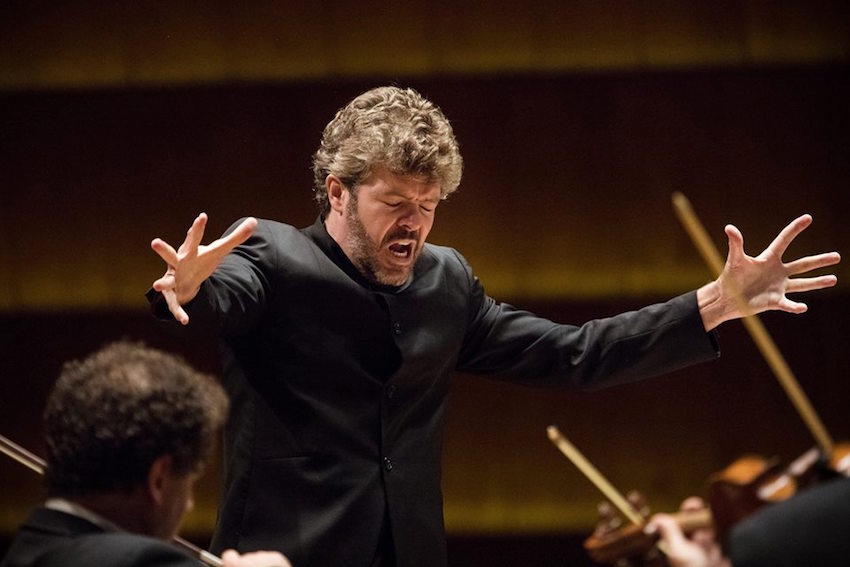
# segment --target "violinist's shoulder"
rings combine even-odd
[[[745,567],[767,565],[774,567],[806,565],[815,565],[826,567],[850,566],[850,539],[847,535],[847,527],[850,523],[850,478],[841,478],[821,483],[802,491],[787,500],[764,508],[757,513],[735,525],[730,532],[727,544],[727,554],[735,567]]]

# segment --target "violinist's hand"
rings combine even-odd
[[[699,289],[697,295],[700,311],[706,330],[710,330],[725,321],[769,310],[778,310],[794,313],[803,313],[808,309],[805,304],[787,299],[786,294],[820,289],[834,286],[837,280],[835,275],[791,279],[791,277],[841,262],[838,252],[824,253],[805,257],[786,263],[781,258],[790,244],[812,221],[812,217],[807,214],[799,217],[786,226],[766,249],[757,258],[746,255],[743,248],[743,235],[734,225],[725,226],[729,247],[727,259],[721,274],[716,280]],[[737,294],[742,301],[736,300]]]
[[[205,246],[200,245],[207,222],[207,214],[201,213],[193,222],[184,241],[177,250],[163,240],[156,238],[151,242],[151,247],[167,264],[166,273],[152,284],[153,289],[162,293],[173,316],[184,325],[188,323],[189,317],[181,306],[192,300],[197,294],[203,281],[209,277],[224,257],[234,248],[249,238],[257,225],[257,220],[251,217],[244,220],[233,232]]]
[[[285,556],[278,552],[266,551],[260,551],[247,553],[241,555],[233,549],[225,550],[221,557],[224,567],[292,567],[290,563]]]
[[[690,537],[686,537],[678,523],[672,516],[665,514],[655,514],[645,528],[648,533],[657,532],[660,538],[659,546],[666,555],[670,567],[731,567],[730,562],[724,557],[711,529],[702,529],[694,531]],[[684,501],[680,507],[681,511],[696,511],[705,507],[701,499],[693,497]]]

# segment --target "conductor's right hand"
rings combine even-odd
[[[192,300],[197,294],[203,281],[209,277],[227,254],[250,237],[257,225],[257,220],[252,217],[247,218],[231,233],[205,246],[200,244],[202,239],[208,218],[205,213],[200,213],[188,231],[185,239],[177,250],[158,237],[151,242],[151,247],[165,262],[167,266],[166,273],[152,284],[154,290],[162,293],[169,309],[177,321],[184,325],[188,324],[190,318],[181,306]]]

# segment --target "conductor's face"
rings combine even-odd
[[[440,185],[417,177],[397,175],[380,168],[368,179],[360,184],[354,193],[344,190],[342,223],[344,236],[339,243],[349,258],[367,279],[379,284],[397,286],[404,284],[412,273],[414,265],[423,248],[434,221],[436,208],[440,201]]]

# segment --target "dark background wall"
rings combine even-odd
[[[40,452],[40,411],[63,360],[84,355],[108,340],[126,336],[183,353],[195,364],[214,373],[219,368],[212,345],[176,343],[157,332],[145,311],[142,293],[163,268],[148,246],[154,236],[178,242],[197,211],[210,213],[210,238],[247,213],[304,225],[313,221],[309,165],[322,129],[338,107],[366,88],[389,82],[417,88],[441,106],[454,125],[467,166],[460,192],[441,205],[432,241],[455,246],[467,256],[492,295],[572,324],[636,307],[697,287],[710,276],[671,211],[670,193],[682,190],[691,200],[721,251],[725,222],[741,227],[749,253],[757,253],[792,217],[811,211],[816,223],[794,243],[787,257],[834,249],[846,254],[850,143],[849,20],[844,3],[540,2],[520,10],[509,3],[406,4],[288,3],[169,3],[20,3],[0,6],[0,345],[0,432]],[[598,493],[545,439],[545,426],[555,422],[621,490],[640,488],[656,510],[672,510],[685,495],[704,493],[706,477],[747,451],[792,459],[814,443],[739,323],[721,328],[722,360],[647,382],[590,394],[527,388],[459,375],[452,393],[446,436],[444,491],[453,562],[470,565],[523,558],[534,564],[559,564],[582,555],[577,543],[592,529]],[[809,314],[763,317],[831,433],[840,440],[850,434],[846,372],[850,273],[845,262],[837,289],[807,295]],[[0,530],[8,534],[41,496],[37,477],[10,460],[0,462]],[[203,542],[214,521],[219,471],[213,466],[199,488],[197,509],[187,520],[185,532]]]

